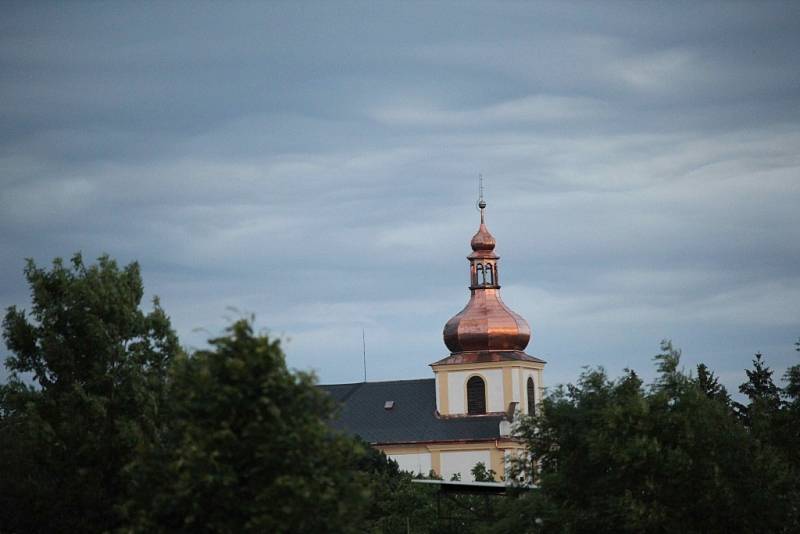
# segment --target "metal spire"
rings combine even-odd
[[[483,178],[482,174],[479,174],[479,199],[477,204],[480,210],[481,224],[485,223],[484,222],[484,210],[486,206],[486,203],[484,199],[483,186]]]

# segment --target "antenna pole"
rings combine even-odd
[[[362,327],[362,345],[363,359],[364,381],[366,384],[367,380],[366,356],[365,333],[365,328]]]

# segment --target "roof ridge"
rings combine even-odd
[[[367,384],[384,384],[388,383],[411,382],[415,382],[434,381],[436,378],[415,378],[413,379],[391,380],[380,380],[364,382],[349,383],[327,384],[318,384],[319,387],[344,386],[352,385],[355,386],[359,386]]]

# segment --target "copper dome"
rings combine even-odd
[[[465,308],[446,323],[443,334],[445,343],[452,353],[487,351],[523,351],[528,344],[531,336],[531,331],[527,322],[520,316],[508,308],[500,299],[497,266],[498,257],[493,251],[496,243],[494,238],[485,226],[483,210],[485,203],[481,203],[481,225],[471,241],[473,252],[469,257],[471,273],[470,299]]]
[[[482,251],[491,251],[495,248],[496,242],[494,238],[488,230],[482,220],[478,231],[471,240],[471,247],[475,252]]]
[[[508,308],[501,300],[497,289],[473,289],[471,298],[463,310],[448,321],[444,328],[444,341],[451,353],[474,351],[523,351],[528,344],[531,336],[530,327],[523,318]]]

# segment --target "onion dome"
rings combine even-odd
[[[471,240],[471,247],[474,252],[487,251],[493,251],[496,245],[496,241],[487,228],[484,221],[483,210],[486,206],[485,202],[481,200],[479,206],[481,209],[481,222],[478,230]]]
[[[465,308],[446,323],[443,333],[444,342],[453,355],[465,352],[486,352],[509,351],[521,353],[529,343],[531,331],[527,322],[503,303],[499,294],[498,257],[494,252],[495,240],[485,225],[483,212],[486,204],[481,200],[481,224],[470,244],[474,252],[467,257],[470,262],[471,282],[470,286],[471,296]],[[519,356],[531,358],[523,353]]]
[[[502,302],[496,289],[494,290],[474,290],[471,299],[463,310],[447,322],[444,328],[444,341],[451,353],[481,351],[523,351],[528,345],[531,335],[530,327],[523,318],[511,310]]]

